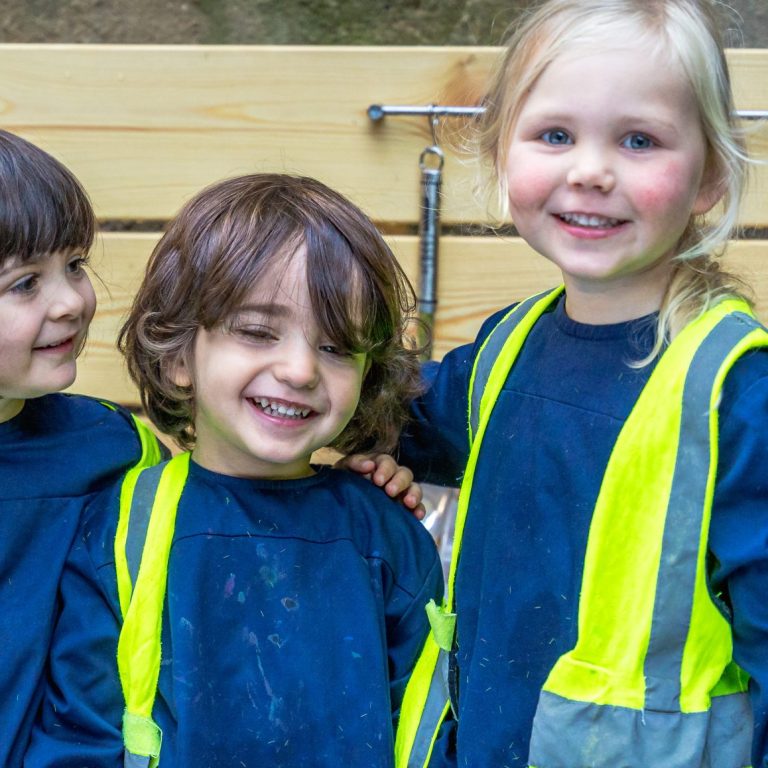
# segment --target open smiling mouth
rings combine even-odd
[[[600,229],[606,229],[616,227],[626,222],[623,220],[595,215],[579,214],[571,213],[558,214],[558,218],[568,224],[582,227]]]
[[[271,416],[294,419],[298,420],[305,419],[313,412],[311,408],[296,405],[292,405],[270,400],[266,398],[252,398],[251,401],[267,415]]]
[[[73,336],[45,345],[37,346],[33,348],[36,351],[56,351],[56,350],[69,348],[73,344],[76,337],[74,334]]]

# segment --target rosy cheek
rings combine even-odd
[[[509,162],[507,166],[507,182],[509,194],[509,201],[512,208],[524,208],[542,203],[551,194],[553,187],[553,180],[550,173],[542,172],[541,165],[536,163],[519,163]]]
[[[665,191],[658,186],[643,188],[638,190],[636,196],[636,205],[644,210],[658,210],[664,207],[669,198]]]
[[[667,213],[671,207],[678,207],[681,201],[688,199],[690,192],[685,174],[677,163],[668,163],[648,178],[636,177],[636,185],[634,191],[635,204],[644,210],[652,212],[657,211]]]

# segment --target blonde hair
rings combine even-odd
[[[735,115],[729,74],[719,27],[720,19],[717,0],[548,0],[525,12],[507,40],[506,51],[496,69],[485,98],[486,111],[478,126],[478,147],[492,174],[503,211],[507,209],[507,186],[505,170],[509,139],[527,94],[548,65],[569,48],[586,47],[592,50],[616,46],[615,40],[638,39],[653,46],[653,50],[678,64],[690,85],[697,104],[707,151],[704,181],[723,192],[717,213],[692,217],[679,242],[673,273],[659,313],[656,345],[644,362],[650,361],[688,323],[725,296],[741,296],[749,301],[747,287],[739,278],[721,269],[719,261],[736,226],[749,163],[743,135]]]

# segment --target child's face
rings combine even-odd
[[[196,443],[192,457],[202,466],[225,474],[248,477],[291,478],[311,474],[310,457],[315,450],[329,444],[350,421],[358,404],[366,363],[365,354],[349,354],[337,349],[318,327],[311,308],[305,277],[305,249],[303,245],[291,258],[285,270],[281,261],[264,276],[230,324],[210,330],[200,329],[195,340],[193,370],[182,369],[177,372],[177,384],[194,386]]]
[[[608,316],[603,323],[627,319],[658,309],[669,277],[669,258],[693,214],[707,211],[720,195],[704,182],[706,146],[693,94],[679,67],[645,46],[631,43],[622,49],[594,53],[580,49],[564,53],[547,67],[526,98],[511,136],[506,167],[511,215],[522,236],[538,251],[561,268],[566,285],[569,314],[578,319],[602,322],[589,311],[578,318],[571,307],[602,306],[607,297],[622,317]]]
[[[0,417],[0,421],[10,418],[20,409],[22,400],[61,390],[72,384],[76,375],[76,356],[81,347],[94,314],[96,301],[91,282],[84,269],[84,259],[78,250],[54,253],[23,264],[8,260],[0,269]]]

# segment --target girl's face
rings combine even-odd
[[[568,312],[574,319],[598,324],[627,320],[658,310],[669,278],[671,256],[692,215],[708,211],[720,196],[716,186],[705,182],[706,145],[694,96],[678,65],[645,45],[629,42],[624,48],[593,53],[584,49],[563,53],[546,68],[527,96],[510,136],[506,169],[512,218],[522,236],[538,251],[561,269],[566,287]]]
[[[313,474],[309,460],[314,451],[331,443],[351,420],[358,403],[366,365],[365,354],[351,354],[335,346],[318,327],[310,303],[305,275],[306,249],[302,245],[286,264],[279,259],[248,296],[244,304],[225,327],[198,330],[190,371],[183,365],[176,373],[176,383],[194,388],[196,444],[192,455],[196,462],[211,470],[235,476],[285,479]]]
[[[85,260],[79,251],[56,252],[22,264],[10,260],[0,267],[0,403],[0,422],[10,419],[21,409],[24,400],[61,390],[72,384],[76,375],[76,356],[82,345],[95,311],[96,301],[91,283],[84,269]]]

